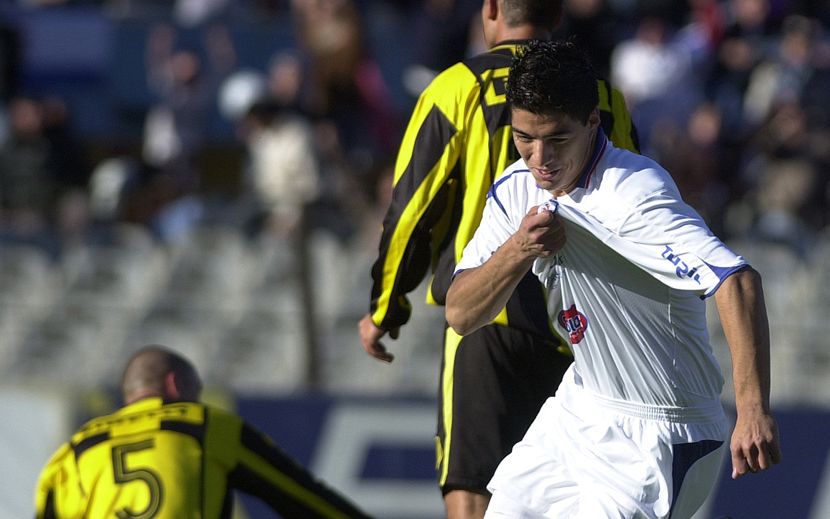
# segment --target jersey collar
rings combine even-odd
[[[162,398],[157,396],[153,396],[139,400],[120,409],[119,414],[131,413],[140,410],[158,408],[162,407],[164,403]]]
[[[521,45],[525,45],[530,41],[526,39],[518,39],[516,40],[504,40],[499,42],[490,49],[488,50],[491,52],[503,49],[508,49],[512,51],[510,52],[515,52],[516,48]]]

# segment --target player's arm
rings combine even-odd
[[[81,517],[83,514],[82,497],[80,493],[80,485],[77,478],[77,472],[74,468],[74,453],[70,445],[66,442],[51,458],[40,474],[35,494],[35,519],[56,519]]]
[[[531,267],[536,259],[549,257],[555,254],[564,246],[565,240],[564,228],[559,218],[548,210],[537,214],[537,208],[533,207],[523,219],[518,230],[512,235],[480,266],[458,272],[455,277],[447,294],[446,311],[447,322],[459,335],[466,335],[492,321],[505,305],[518,284]]]
[[[378,257],[371,270],[373,281],[369,314],[359,323],[362,346],[367,353],[382,360],[391,361],[392,357],[380,340],[387,332],[396,339],[400,327],[407,322],[411,314],[411,305],[406,295],[415,289],[421,283],[431,267],[433,257],[434,229],[452,206],[450,180],[457,167],[464,140],[462,127],[465,116],[462,104],[455,98],[456,92],[468,90],[467,83],[474,80],[466,68],[456,67],[443,73],[422,95],[414,110],[402,142],[395,167],[392,200],[384,219]]]
[[[55,507],[55,479],[57,475],[53,466],[47,466],[41,475],[36,489],[35,498],[35,519],[56,519],[59,517],[56,512]]]
[[[777,424],[771,413],[769,401],[770,385],[770,342],[769,329],[760,274],[749,266],[729,275],[715,294],[717,307],[732,357],[737,419],[731,442],[733,468],[732,477],[737,478],[747,473],[766,469],[781,461],[781,454]]]
[[[306,469],[276,446],[273,441],[250,424],[243,423],[240,436],[241,447],[235,469],[228,476],[228,480],[232,487],[260,498],[285,519],[367,519],[371,518],[343,496],[317,479]]]

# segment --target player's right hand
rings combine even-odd
[[[362,346],[366,353],[380,360],[391,363],[395,356],[388,352],[385,346],[380,340],[387,332],[375,325],[372,319],[371,314],[367,314],[358,324]],[[399,335],[400,328],[394,328],[388,332],[390,338],[397,339]]]
[[[538,211],[538,207],[532,207],[522,221],[519,229],[516,234],[520,248],[528,254],[535,257],[544,258],[550,257],[558,253],[565,244],[566,239],[564,227],[560,218],[550,211]]]

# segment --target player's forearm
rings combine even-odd
[[[730,348],[733,365],[733,380],[737,412],[754,411],[769,413],[770,374],[770,343],[769,328],[760,276],[754,269],[746,268],[728,277],[715,295],[717,305],[726,338]]]
[[[456,276],[447,293],[446,308],[446,318],[449,325],[460,335],[466,335],[491,322],[505,306],[510,296],[533,263],[534,257],[519,253],[511,248],[509,239],[489,260],[479,267],[459,272]]]

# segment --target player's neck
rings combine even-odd
[[[502,42],[511,41],[521,41],[533,39],[545,40],[549,40],[552,35],[551,31],[538,26],[526,25],[522,25],[514,27],[508,27],[501,24],[495,34],[491,48]]]
[[[136,391],[130,395],[124,398],[125,405],[130,405],[137,402],[148,398],[152,398],[156,397],[160,398],[164,398],[165,396],[163,393],[157,390],[149,389],[141,389]]]

